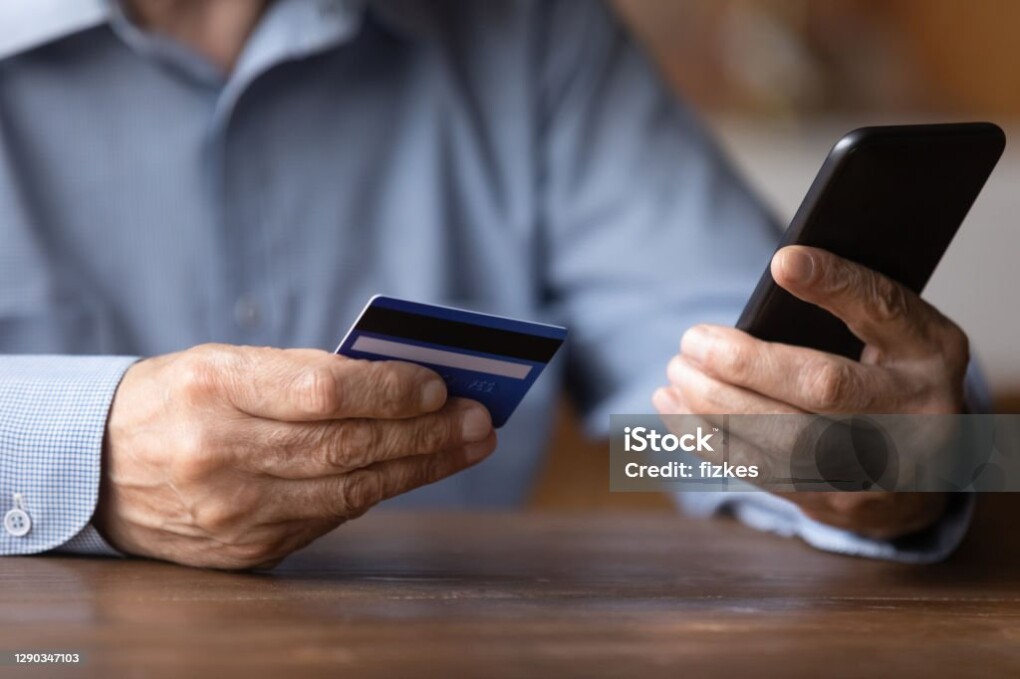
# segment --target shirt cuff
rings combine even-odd
[[[787,537],[798,537],[811,546],[826,551],[848,555],[908,563],[922,564],[938,562],[948,557],[961,543],[969,526],[974,506],[973,493],[958,493],[952,495],[945,514],[935,525],[922,531],[890,540],[872,539],[816,521],[805,515],[801,509],[791,501],[762,491],[720,493],[694,492],[677,496],[679,503],[688,513],[699,516],[727,513],[753,528]]]
[[[115,553],[89,524],[98,500],[103,441],[110,405],[124,372],[138,359],[133,357],[11,356],[1,356],[0,361],[0,515],[16,508],[14,497],[18,496],[17,508],[28,514],[29,531],[0,529],[0,555],[35,554],[61,547],[75,553],[106,554]]]
[[[74,554],[95,556],[124,557],[123,553],[111,546],[101,535],[94,525],[90,523],[65,543],[55,548],[52,552],[59,553]]]

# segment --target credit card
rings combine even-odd
[[[371,360],[399,360],[415,363],[436,371],[446,382],[449,396],[473,399],[483,404],[489,410],[494,427],[501,427],[509,418],[566,338],[566,328],[453,308],[409,301],[379,295],[372,297],[335,352],[352,358]]]

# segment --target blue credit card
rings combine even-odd
[[[488,407],[494,427],[501,427],[508,419],[566,338],[567,328],[376,295],[372,297],[335,352],[355,359],[408,361],[434,370],[445,380],[449,396],[473,399]]]

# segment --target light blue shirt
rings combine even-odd
[[[161,354],[208,341],[331,349],[371,294],[380,293],[569,325],[571,336],[565,351],[542,377],[501,435],[499,452],[477,468],[392,501],[398,505],[515,506],[525,500],[546,445],[552,411],[565,383],[579,404],[591,434],[605,435],[610,413],[646,412],[684,329],[698,322],[732,323],[775,247],[778,230],[687,109],[670,94],[647,59],[602,4],[593,0],[472,2],[279,0],[269,7],[229,77],[178,44],[139,31],[112,6],[93,0],[33,0],[0,6],[0,511],[19,493],[33,529],[22,538],[0,532],[0,555],[50,550],[103,551],[103,543],[88,525],[97,500],[104,421],[119,378],[136,356]],[[761,494],[691,497],[692,508],[705,514],[727,508],[749,523],[838,551],[917,560],[940,558],[957,544],[967,522],[963,511],[911,546],[868,541],[808,520],[785,500]]]

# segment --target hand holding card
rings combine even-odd
[[[476,400],[489,409],[494,427],[499,428],[505,423],[565,340],[567,330],[561,327],[375,295],[368,303],[337,349],[336,353],[363,360],[401,360],[425,366],[440,374],[447,385],[449,395]]]

